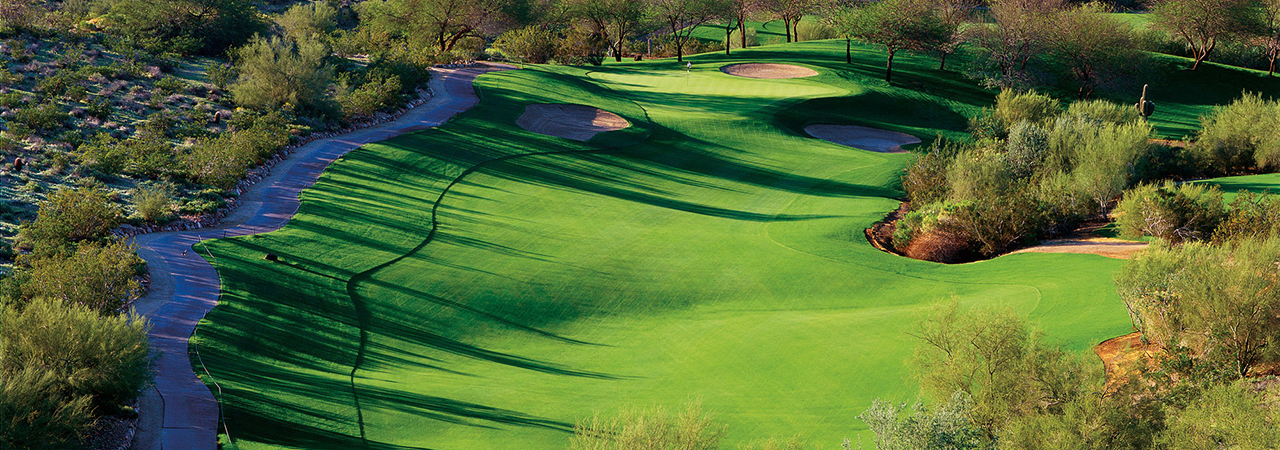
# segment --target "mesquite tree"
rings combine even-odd
[[[893,61],[898,51],[904,50],[921,52],[936,48],[949,40],[951,35],[947,26],[936,12],[925,2],[914,0],[886,0],[843,12],[839,17],[843,20],[841,29],[846,30],[846,35],[858,40],[884,47],[887,54],[886,72],[885,81],[892,82]]]
[[[1088,4],[1060,13],[1054,22],[1053,37],[1050,44],[1051,52],[1062,65],[1063,70],[1078,86],[1078,97],[1082,99],[1090,97],[1097,89],[1121,82],[1137,72],[1145,59],[1145,52],[1139,50],[1131,26],[1108,15],[1099,5]]]
[[[1202,62],[1210,56],[1221,42],[1242,36],[1257,28],[1258,18],[1254,0],[1161,0],[1155,4],[1155,24],[1166,31],[1183,39],[1191,52],[1194,60],[1191,70],[1196,70]]]
[[[690,40],[694,31],[697,27],[723,15],[729,8],[729,0],[649,0],[650,13],[669,27],[676,49],[677,61],[683,61],[683,48]]]

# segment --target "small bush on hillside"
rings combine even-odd
[[[382,109],[399,106],[401,97],[402,87],[399,77],[394,75],[383,77],[366,77],[366,81],[357,86],[353,85],[352,77],[348,74],[343,74],[339,79],[339,86],[336,98],[342,109],[344,117],[349,119],[368,116]]]
[[[298,110],[313,113],[324,113],[330,110],[328,91],[333,81],[333,69],[325,60],[329,53],[323,43],[313,39],[305,39],[296,43],[276,37],[265,39],[259,37],[237,51],[237,80],[230,88],[236,103],[246,107],[264,111],[276,109],[290,105]]]
[[[105,315],[114,315],[131,299],[141,294],[141,287],[135,278],[143,262],[136,254],[136,249],[126,241],[115,239],[103,244],[92,242],[81,242],[71,250],[49,255],[24,256],[19,258],[13,283],[9,286],[9,301],[19,307],[37,298],[50,298],[85,306]]]
[[[1014,125],[1024,121],[1036,125],[1047,125],[1055,117],[1061,113],[1060,103],[1054,98],[1033,92],[1022,93],[1009,89],[1004,89],[997,95],[995,107],[984,109],[983,113],[971,120],[970,129],[977,136],[1003,139]]]
[[[155,88],[161,96],[167,96],[181,91],[186,86],[185,82],[178,78],[171,75],[167,75],[155,83]]]
[[[821,21],[802,21],[796,25],[796,37],[798,41],[804,41],[834,39],[840,36],[835,28]]]
[[[905,403],[897,404],[878,399],[873,402],[872,406],[858,416],[876,436],[875,447],[880,450],[950,449],[957,450],[986,448],[981,429],[973,425],[969,418],[973,408],[973,401],[965,391],[956,391],[948,401],[935,405],[927,405],[919,401],[910,406]]]
[[[108,194],[100,185],[89,185],[73,188],[62,188],[50,194],[39,206],[36,219],[24,225],[23,233],[31,242],[38,253],[52,254],[69,249],[71,244],[87,240],[97,240],[107,235],[119,222],[119,211],[110,201]]]
[[[22,124],[33,130],[46,131],[58,129],[63,127],[69,118],[69,116],[61,107],[54,103],[48,102],[33,107],[23,108],[15,111],[13,118],[14,122]]]
[[[171,206],[172,202],[169,192],[165,189],[153,186],[143,186],[134,189],[131,198],[131,202],[134,209],[143,220],[150,222],[162,222],[168,220],[172,215],[172,210]]]
[[[1135,122],[1142,118],[1133,106],[1101,100],[1082,100],[1071,103],[1067,108],[1065,115],[1079,117],[1114,124],[1121,124]]]
[[[1210,115],[1202,119],[1202,127],[1194,148],[1209,164],[1214,174],[1230,174],[1248,172],[1253,168],[1280,167],[1280,102],[1264,99],[1258,94],[1247,94],[1225,106],[1219,107]]]
[[[105,133],[99,133],[88,143],[80,147],[80,160],[94,169],[109,175],[118,175],[122,174],[156,178],[168,176],[175,173],[173,150],[167,140],[159,132],[141,132],[135,137],[121,141]]]
[[[1141,185],[1126,192],[1116,209],[1116,222],[1122,236],[1133,238],[1144,236],[1153,236],[1175,243],[1208,239],[1227,216],[1221,190],[1215,186],[1209,187],[1199,184],[1187,183],[1176,185],[1170,182],[1163,185]]]

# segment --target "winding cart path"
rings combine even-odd
[[[150,335],[153,348],[160,352],[154,389],[146,393],[140,401],[141,420],[132,445],[135,450],[217,449],[218,405],[213,394],[197,376],[188,354],[188,341],[200,319],[217,304],[220,288],[218,273],[192,246],[205,239],[255,234],[280,229],[299,208],[299,193],[314,183],[329,164],[346,153],[365,144],[384,140],[409,132],[437,126],[479,103],[471,84],[477,76],[492,71],[514,69],[510,66],[493,64],[478,67],[435,71],[430,84],[435,96],[393,121],[327,139],[319,139],[297,149],[292,156],[276,165],[271,174],[240,195],[239,207],[216,227],[194,230],[146,234],[135,237],[139,255],[147,261],[152,283],[150,292],[135,303],[137,311],[149,317],[152,323]]]

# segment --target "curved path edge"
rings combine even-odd
[[[269,176],[241,194],[239,207],[217,226],[203,229],[145,234],[134,237],[140,256],[147,261],[152,281],[151,291],[134,303],[136,310],[150,319],[152,327],[149,335],[153,349],[158,352],[155,386],[140,399],[142,419],[132,447],[137,450],[216,449],[219,408],[212,392],[198,377],[188,354],[189,342],[199,321],[218,303],[221,282],[216,271],[192,246],[206,239],[248,235],[276,230],[284,226],[299,208],[301,191],[314,184],[329,164],[355,148],[410,132],[438,126],[479,103],[471,82],[479,75],[493,71],[514,69],[513,66],[491,64],[469,68],[434,71],[431,83],[435,96],[429,101],[407,112],[396,120],[331,138],[315,140],[297,149],[291,157],[277,165]]]

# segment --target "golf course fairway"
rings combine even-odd
[[[994,94],[924,58],[899,57],[893,87],[880,81],[882,55],[860,47],[854,64],[844,64],[844,41],[819,41],[692,57],[692,71],[671,60],[590,67],[541,66],[484,75],[475,81],[481,103],[443,126],[362,147],[331,165],[316,185],[303,193],[300,212],[284,229],[263,235],[214,241],[207,244],[223,280],[223,299],[198,330],[201,356],[224,393],[226,427],[236,448],[376,449],[421,448],[440,450],[565,449],[575,421],[632,407],[677,407],[694,398],[727,427],[727,449],[763,438],[801,436],[820,448],[835,449],[845,436],[871,446],[871,436],[857,416],[877,397],[911,401],[919,394],[906,362],[917,342],[908,334],[931,308],[956,300],[968,307],[1008,308],[1028,316],[1052,343],[1083,353],[1102,340],[1130,332],[1130,322],[1111,279],[1123,262],[1094,255],[1020,254],[949,267],[876,251],[862,231],[899,205],[898,177],[912,155],[872,153],[807,137],[802,130],[809,122],[859,125],[907,133],[925,140],[963,136],[968,116],[991,104]],[[618,114],[632,125],[580,142],[528,132],[515,123],[527,104],[578,103]],[[718,68],[741,62],[796,64],[819,71],[818,77],[776,80],[733,77]]]

